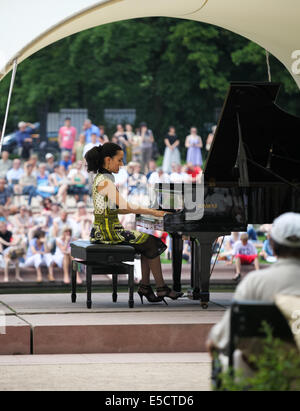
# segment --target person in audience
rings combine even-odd
[[[38,168],[39,163],[38,162],[38,155],[36,154],[32,154],[29,159],[29,161],[32,165],[33,170],[32,173],[33,176],[37,177],[39,171]]]
[[[181,164],[179,147],[180,143],[180,141],[176,134],[176,129],[172,125],[169,129],[168,133],[164,141],[166,147],[165,149],[163,163],[162,169],[163,167],[164,172],[170,174],[172,170],[171,168],[172,164]]]
[[[152,173],[156,171],[157,169],[156,161],[155,160],[151,160],[150,162],[149,160],[149,170],[146,176],[147,178],[148,181]]]
[[[146,174],[149,172],[149,163],[152,158],[153,150],[154,137],[152,132],[144,121],[140,125],[141,147],[141,158],[142,172]]]
[[[19,208],[19,212],[15,217],[14,221],[15,225],[15,233],[20,235],[27,236],[30,229],[34,227],[34,222],[32,217],[29,213],[29,209],[25,206],[24,205]]]
[[[49,267],[49,279],[51,282],[55,281],[54,274],[54,267],[55,265],[62,269],[63,269],[63,280],[64,284],[70,284],[70,279],[69,275],[71,260],[71,250],[70,245],[72,238],[72,228],[65,226],[62,230],[61,236],[56,239],[56,249],[55,253],[52,258],[52,261]],[[78,273],[77,276],[77,281],[79,284],[83,282],[82,281]]]
[[[4,150],[1,154],[0,165],[0,178],[6,178],[7,173],[12,167],[12,160],[9,159],[9,152]]]
[[[168,183],[170,182],[170,178],[168,174],[163,171],[162,167],[158,167],[156,171],[152,173],[148,181],[150,185],[152,185],[160,183]]]
[[[132,144],[134,135],[133,128],[131,124],[127,123],[125,126],[125,133],[127,137],[128,144],[126,148],[127,148],[127,159],[126,157],[127,165],[131,160],[132,162]]]
[[[56,191],[54,186],[50,183],[49,179],[49,175],[46,169],[46,164],[42,162],[39,166],[39,172],[37,176],[37,185],[36,194],[42,197],[43,198],[48,198],[55,194]]]
[[[93,148],[101,145],[99,139],[98,135],[95,133],[94,132],[91,136],[91,141],[85,145],[83,152],[83,157],[85,157],[86,153]]]
[[[263,244],[263,248],[260,253],[260,257],[265,261],[270,262],[276,262],[277,259],[271,246],[271,238],[270,231],[267,235],[267,237]]]
[[[81,234],[79,233],[78,232],[76,223],[73,218],[70,217],[68,212],[65,209],[61,210],[60,214],[58,218],[54,219],[53,224],[52,230],[51,237],[56,238],[61,236],[62,232],[64,226],[67,226],[71,228],[73,233],[74,233],[75,238],[76,237]]]
[[[53,173],[54,172],[55,160],[54,155],[51,153],[47,153],[45,157],[46,163],[46,169],[49,174]]]
[[[142,163],[142,136],[141,136],[139,131],[135,133],[131,139],[132,151],[132,161]]]
[[[100,136],[100,131],[98,127],[95,125],[91,123],[93,122],[89,119],[86,119],[84,122],[83,128],[83,132],[85,136],[86,145],[92,141],[91,135],[94,134],[99,138]]]
[[[60,161],[60,165],[63,165],[66,171],[68,172],[72,166],[71,155],[69,151],[65,151],[63,152],[62,153],[62,160]]]
[[[60,165],[56,163],[54,166],[54,171],[49,177],[50,184],[55,187],[55,191],[58,201],[64,203],[62,204],[66,204],[68,188],[69,187],[69,183],[65,168],[63,165]]]
[[[172,171],[169,178],[171,183],[184,183],[184,176],[182,172],[182,168],[180,164],[173,163],[172,166]]]
[[[37,179],[36,177],[32,175],[33,171],[33,167],[31,163],[27,161],[24,168],[25,172],[21,177],[18,184],[14,186],[14,192],[17,194],[27,195],[29,196],[28,200],[28,204],[30,207],[32,200],[32,198],[36,196],[37,194]]]
[[[12,201],[12,195],[11,190],[7,187],[6,186],[6,182],[4,178],[0,178],[0,205],[5,206],[3,207],[8,208],[10,205]]]
[[[192,164],[197,167],[202,167],[203,162],[202,155],[203,142],[201,137],[198,134],[197,128],[196,127],[192,127],[190,131],[190,135],[186,136],[185,146],[187,149],[187,155],[186,162]]]
[[[13,162],[13,166],[7,173],[6,177],[9,185],[12,190],[14,189],[14,186],[18,184],[21,177],[24,173],[24,171],[21,167],[21,163],[20,159],[14,159]]]
[[[6,284],[9,280],[9,265],[11,261],[15,263],[15,277],[17,281],[23,281],[20,275],[19,260],[19,255],[15,255],[10,251],[14,251],[14,247],[20,245],[20,237],[13,238],[13,233],[8,230],[6,221],[0,221],[0,252],[3,256],[4,262],[4,281]]]
[[[74,145],[72,153],[75,159],[75,162],[84,160],[83,159],[83,156],[84,148],[86,144],[85,138],[85,134],[80,134],[79,139],[79,141],[76,141]]]
[[[60,128],[58,137],[58,141],[60,148],[62,152],[67,151],[71,154],[72,153],[77,134],[77,129],[73,126],[71,124],[71,118],[67,117],[64,122],[64,126]]]
[[[77,225],[77,233],[80,233],[80,237],[84,240],[88,240],[92,226],[93,222],[93,216],[87,212],[86,206],[84,202],[79,202],[77,206],[77,210],[73,216],[73,219]]]
[[[277,295],[296,296],[300,296],[300,273],[299,269],[300,263],[300,214],[296,213],[286,213],[274,220],[270,235],[270,243],[274,253],[278,258],[277,262],[267,268],[252,272],[244,278],[238,286],[232,300],[241,302],[251,301],[274,302]],[[230,334],[230,308],[225,314],[221,321],[212,328],[207,341],[207,348],[212,356],[216,349],[224,351],[228,349]],[[249,368],[243,359],[240,360],[241,368],[247,372]]]
[[[41,267],[43,265],[45,265],[49,268],[53,260],[53,257],[48,248],[46,240],[46,236],[45,232],[41,230],[37,230],[35,233],[34,238],[30,241],[27,253],[25,262],[24,267],[34,266],[36,270],[37,278],[37,282],[40,283],[43,281]],[[54,281],[54,278],[48,270],[48,277],[49,281]]]
[[[134,167],[134,171],[132,175],[128,177],[128,185],[129,195],[133,195],[146,194],[147,190],[147,179],[145,175],[141,173],[141,165],[137,163]]]
[[[259,263],[257,251],[256,247],[249,241],[248,233],[243,233],[240,238],[240,240],[234,244],[232,256],[232,263],[235,257],[235,263],[236,275],[234,278],[235,281],[239,281],[241,278],[241,265],[247,265],[254,264],[255,270],[259,270]]]
[[[105,133],[105,127],[103,125],[99,125],[100,136],[99,139],[101,145],[106,144],[104,143],[109,142],[109,138],[108,137]]]
[[[70,170],[69,174],[68,175],[69,184],[68,193],[72,195],[74,195],[76,201],[82,201],[83,198],[86,204],[89,192],[89,190],[86,186],[86,185],[88,181],[88,174],[83,168],[83,163],[84,162],[80,161],[78,162],[77,162],[74,168]]]
[[[19,130],[16,134],[19,150],[19,154],[22,159],[27,160],[29,159],[31,150],[32,150],[32,142],[33,144],[32,135],[33,133],[36,128],[36,126],[30,123],[27,123],[23,121],[20,121],[18,125]]]
[[[196,166],[195,166],[191,163],[187,163],[187,167],[186,172],[190,177],[191,178],[191,182],[196,182],[197,178],[202,171],[200,167]]]

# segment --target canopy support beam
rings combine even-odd
[[[18,60],[16,58],[13,63],[13,69],[12,73],[10,86],[7,103],[5,116],[1,134],[0,149],[0,155],[2,152],[3,140],[5,135],[8,117],[11,100],[12,93],[14,85],[17,69],[18,64]]]

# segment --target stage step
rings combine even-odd
[[[130,310],[127,305],[128,295],[120,292],[118,304],[111,303],[111,294],[93,294],[94,305],[92,310],[86,310],[85,305],[85,294],[79,294],[77,304],[71,304],[69,294],[19,295],[1,295],[2,307],[6,309],[7,334],[0,336],[0,355],[21,354],[71,354],[114,353],[165,353],[188,352],[206,352],[205,344],[207,336],[212,326],[220,320],[230,300],[231,295],[221,294],[214,296],[207,311],[202,309],[198,301],[193,301],[183,298],[176,302],[170,301],[168,307],[161,304],[147,304],[143,305],[136,299],[135,309]]]

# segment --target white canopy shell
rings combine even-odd
[[[213,24],[227,29],[251,40],[265,48],[284,64],[300,87],[300,0],[164,0],[60,0],[0,0],[0,80],[12,69],[13,61],[17,58],[19,63],[37,51],[63,38],[86,29],[108,23],[123,20],[142,17],[158,16],[175,17]]]

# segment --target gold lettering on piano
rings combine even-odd
[[[201,203],[203,204],[199,204],[198,203],[197,208],[201,209],[205,208],[203,209],[216,209],[218,208],[218,204],[214,203],[203,203],[205,204]]]

